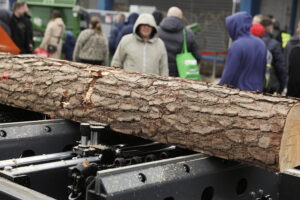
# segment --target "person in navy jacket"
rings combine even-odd
[[[233,42],[231,46],[228,51],[228,56],[225,64],[223,73],[219,84],[223,84],[230,85],[243,90],[254,91],[263,91],[264,85],[264,81],[266,66],[266,61],[267,49],[263,41],[256,37],[250,34],[250,28],[252,23],[252,19],[251,15],[246,12],[239,12],[227,17],[225,22],[228,32]]]
[[[125,24],[125,15],[121,13],[122,14],[117,15],[116,19],[117,23],[116,24],[111,30],[109,38],[109,47],[110,55],[114,55],[116,49],[116,45],[115,45],[119,32],[121,31]]]
[[[115,41],[115,48],[116,50],[118,46],[123,36],[124,36],[133,32],[133,28],[136,21],[139,16],[139,14],[137,13],[131,13],[128,18],[127,22],[122,28],[119,32],[117,37]]]

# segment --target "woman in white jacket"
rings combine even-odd
[[[63,43],[62,39],[65,29],[65,25],[61,17],[61,14],[59,10],[53,10],[51,15],[51,19],[47,25],[47,27],[44,34],[44,37],[40,46],[42,48],[47,49],[49,53],[49,57],[55,58],[59,59],[61,56],[62,47]]]
[[[134,26],[133,33],[128,35],[124,36],[119,44],[112,60],[111,67],[117,67],[125,69],[142,73],[151,74],[155,74],[169,76],[168,65],[167,54],[165,46],[162,40],[158,38],[157,31],[157,26],[153,16],[149,14],[144,13],[139,16]]]

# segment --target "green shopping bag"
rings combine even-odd
[[[193,55],[189,52],[187,51],[186,32],[184,28],[183,30],[183,48],[181,53],[176,55],[176,63],[179,74],[179,76],[183,78],[197,80],[201,80],[200,70],[200,66],[198,64],[197,66],[197,61]]]

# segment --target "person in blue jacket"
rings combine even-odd
[[[264,85],[264,81],[266,66],[266,61],[267,49],[263,41],[256,37],[250,34],[250,28],[252,23],[252,19],[251,15],[246,12],[239,12],[227,17],[225,22],[229,34],[233,42],[231,46],[228,51],[228,56],[225,64],[223,73],[219,84],[225,84],[230,85],[243,90],[254,91],[263,91]]]
[[[133,28],[136,21],[139,16],[139,14],[137,13],[131,13],[128,18],[127,23],[123,26],[118,35],[115,42],[115,49],[117,49],[118,45],[121,40],[123,36],[129,34],[133,32]]]
[[[110,55],[114,55],[116,49],[116,45],[115,45],[119,32],[121,31],[125,24],[125,18],[126,18],[124,14],[120,13],[122,14],[117,15],[116,20],[117,23],[115,25],[112,29],[110,33],[109,40],[109,49]]]
[[[62,51],[65,55],[65,59],[71,61],[72,61],[73,57],[73,52],[75,47],[76,41],[76,40],[72,32],[71,31],[67,31],[66,34],[66,38],[62,48]]]

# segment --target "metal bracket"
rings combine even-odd
[[[69,121],[60,119],[55,120],[47,120],[24,122],[10,123],[6,123],[0,124],[0,160],[23,157],[38,155],[49,153],[61,152],[66,150],[70,150],[80,138],[79,124],[74,122]]]
[[[261,169],[233,162],[206,156],[202,154],[197,154],[188,156],[180,157],[159,161],[101,171],[98,172],[94,182],[88,186],[86,200],[102,199],[111,200],[115,200],[119,199],[126,200],[173,200],[177,199],[200,200],[219,200],[224,199],[247,200],[251,200],[250,193],[254,191],[262,190],[266,193],[270,194],[274,196],[273,200],[277,200],[277,188],[278,178],[277,174]]]

